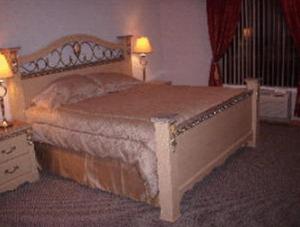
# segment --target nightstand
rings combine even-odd
[[[20,122],[14,122],[13,126],[6,129],[0,129],[0,193],[8,190],[12,190],[16,188],[21,184],[27,182],[33,182],[39,179],[39,174],[38,174],[36,158],[35,157],[34,146],[31,140],[31,128],[28,124]]]
[[[158,80],[153,80],[145,82],[151,84],[168,85],[172,85],[172,81]]]

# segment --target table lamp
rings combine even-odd
[[[143,69],[143,80],[145,83],[146,77],[146,66],[148,63],[147,58],[146,60],[146,55],[152,52],[152,47],[148,38],[146,37],[141,37],[137,39],[134,47],[133,52],[140,55],[140,64],[142,65]]]
[[[0,128],[6,128],[12,126],[12,123],[8,122],[5,117],[5,113],[4,98],[6,96],[7,92],[7,88],[5,85],[5,84],[4,80],[13,76],[13,73],[6,59],[5,54],[4,56],[1,52],[0,55],[0,105],[2,117],[2,119],[0,122]]]

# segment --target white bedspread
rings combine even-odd
[[[33,106],[26,110],[26,114],[28,121],[33,124],[34,140],[51,144],[57,146],[74,150],[87,152],[92,155],[104,158],[107,157],[116,158],[130,164],[137,163],[142,177],[146,181],[146,186],[152,198],[158,193],[157,162],[155,152],[154,126],[151,122],[151,117],[163,114],[177,114],[177,124],[182,122],[243,92],[245,89],[216,88],[198,87],[155,85],[144,84],[146,85],[138,85],[130,89],[114,93],[99,97],[90,98],[74,104],[62,106],[53,110],[46,109]]]

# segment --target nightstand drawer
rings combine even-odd
[[[5,140],[1,142],[0,153],[0,164],[5,162],[15,157],[24,153],[28,152],[30,147],[28,146],[30,146],[27,142],[26,134],[25,133],[20,135],[6,139]]]
[[[0,185],[14,179],[15,178],[19,176],[27,173],[32,171],[32,155],[33,154],[30,153],[26,154],[14,159],[0,165]]]

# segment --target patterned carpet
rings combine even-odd
[[[174,224],[167,223],[159,220],[159,209],[145,204],[122,198],[97,190],[81,186],[73,182],[47,173],[43,173],[40,181],[33,184],[26,184],[20,187],[15,191],[0,194],[0,226],[106,226],[151,226],[155,227],[164,226],[255,226],[276,226],[293,227],[300,226],[300,127],[270,124],[263,124],[261,128],[261,134],[259,145],[256,149],[245,148],[239,151],[229,158],[225,164],[215,170],[192,190],[186,193],[181,203],[182,217]]]

